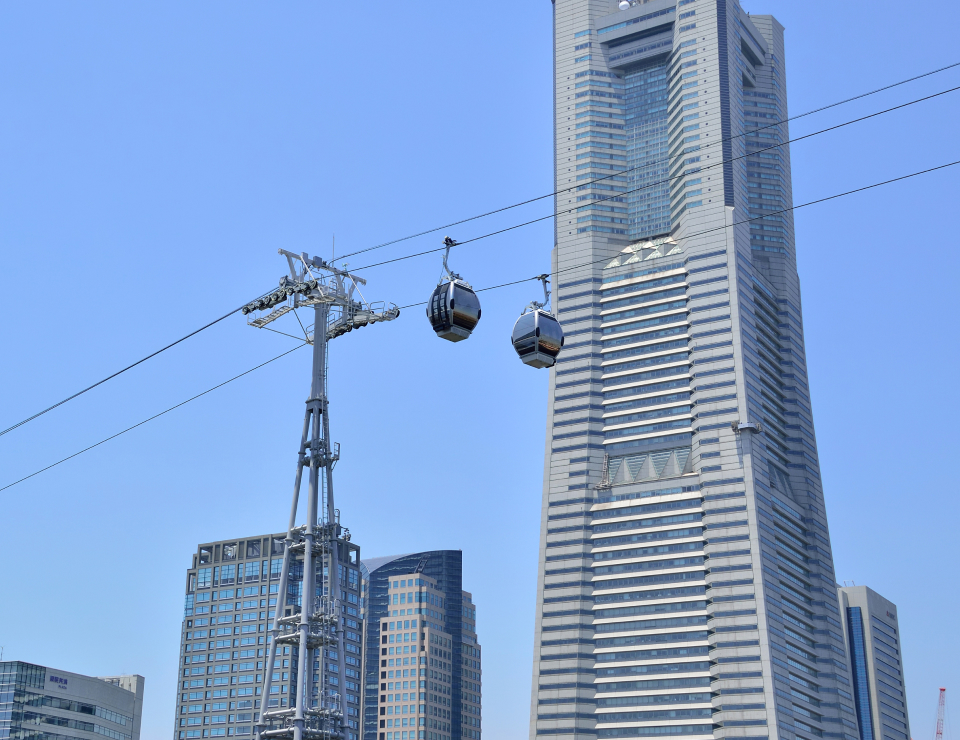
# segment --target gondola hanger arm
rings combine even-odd
[[[443,266],[445,274],[445,278],[450,281],[462,279],[460,275],[451,271],[448,265],[448,260],[450,249],[458,244],[458,242],[448,236],[444,238],[445,251],[443,258]]]
[[[549,276],[546,274],[542,274],[536,277],[542,282],[544,293],[544,301],[541,308],[546,308],[550,301],[550,297],[551,293],[548,288],[549,280]]]
[[[549,303],[550,292],[548,288],[549,278],[548,274],[542,274],[533,278],[541,281],[543,286],[544,294],[544,301],[542,302],[533,301],[527,305],[522,313],[539,310],[541,309],[546,310],[546,307]]]

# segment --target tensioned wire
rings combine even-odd
[[[170,412],[206,395],[267,365],[299,349],[307,344],[301,340],[301,344],[289,350],[212,387],[123,430],[58,461],[1,488],[0,492],[7,489],[55,467],[99,446],[141,426]]]
[[[858,123],[960,90],[958,86],[848,121],[772,145],[726,160],[722,159],[716,163],[696,168],[698,173],[712,169],[791,144]],[[504,233],[536,223],[576,212],[618,197],[688,177],[690,173],[683,173],[635,188],[600,198],[596,200],[484,234],[480,236],[458,242],[456,247]],[[349,271],[355,272],[446,250],[445,246],[366,265]]]
[[[952,162],[858,188],[811,201],[798,205],[769,212],[727,225],[720,226],[689,234],[681,237],[677,237],[677,241],[681,242],[707,234],[760,220],[769,217],[793,211],[806,207],[826,202],[861,192],[951,167],[960,164],[960,159]],[[611,256],[606,256],[600,259],[566,267],[558,270],[555,274],[578,270],[611,260]],[[541,279],[539,275],[474,290],[481,292]],[[399,307],[402,309],[425,305],[427,301]]]
[[[154,352],[78,392],[27,418],[1,431],[0,437],[55,409],[139,365],[222,321],[241,310],[242,305],[231,311]]]
[[[241,306],[91,385],[5,429],[0,431],[0,437],[71,401],[166,351],[240,311]],[[623,170],[564,189],[442,226],[338,257],[338,260],[475,220],[563,193],[582,188],[639,168],[654,166],[659,163],[655,162]],[[725,141],[748,135],[820,112],[960,66],[958,62],[840,101],[773,123],[706,145],[699,151],[703,151]],[[464,244],[476,241],[541,221],[571,213],[611,199],[669,182],[687,175],[670,178],[605,197],[578,206],[460,242]],[[728,160],[721,160],[717,163],[699,169],[709,169],[791,143],[855,123],[954,91],[958,88],[948,90],[790,140]],[[357,268],[356,271],[441,251],[445,248],[437,248]]]
[[[0,488],[0,492],[19,484],[120,436],[218,389],[297,350],[307,344],[302,340],[294,336],[300,343],[296,347],[283,353],[190,398],[100,441]],[[829,196],[769,214],[770,215],[822,203],[868,190],[948,168],[960,164],[960,159],[948,163],[841,193]],[[539,279],[539,275],[480,289],[476,292],[488,291]],[[687,239],[704,234],[733,227],[757,219],[749,219],[744,221],[707,230],[681,238]],[[611,259],[607,257],[598,260],[565,268],[557,273],[578,269]],[[419,303],[400,308],[410,308],[425,304]]]
[[[337,261],[450,228],[569,192],[640,169],[659,165],[670,161],[668,156],[667,158],[625,169],[591,180],[483,213],[363,249],[336,257],[333,261]],[[958,62],[894,83],[790,117],[780,121],[762,126],[743,133],[724,138],[704,146],[704,150],[711,147],[787,123],[892,89],[959,66]]]

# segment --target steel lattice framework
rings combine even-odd
[[[940,688],[939,694],[937,716],[935,735],[935,740],[943,740],[945,705],[945,688]]]
[[[305,329],[306,341],[313,344],[311,385],[303,425],[274,619],[270,626],[259,719],[256,726],[257,738],[329,739],[346,737],[341,691],[330,687],[330,662],[336,663],[338,680],[344,681],[345,663],[340,596],[340,564],[343,546],[350,538],[349,530],[341,527],[334,501],[332,470],[339,457],[339,446],[330,442],[328,385],[329,341],[357,328],[397,318],[400,310],[393,304],[369,304],[359,290],[366,281],[315,257],[279,250],[287,259],[290,274],[282,278],[278,289],[242,308],[250,325],[261,328],[296,308],[313,306],[315,314],[312,335]],[[277,651],[288,645],[297,657],[295,692],[285,707],[279,692],[272,694]],[[284,616],[291,567],[302,557],[303,571],[300,610]],[[301,490],[305,470],[308,478],[305,525],[296,526]],[[311,691],[315,654],[320,657],[319,685],[317,695]]]

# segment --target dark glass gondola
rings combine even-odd
[[[458,342],[468,338],[480,320],[481,310],[479,299],[470,285],[457,274],[450,271],[447,265],[447,260],[450,248],[457,243],[447,236],[444,242],[446,249],[443,261],[445,276],[434,290],[427,304],[426,314],[437,336],[452,342]]]
[[[536,368],[548,368],[554,365],[564,343],[563,331],[555,316],[545,309],[549,299],[549,291],[547,287],[547,276],[543,274],[540,278],[544,285],[544,303],[533,302],[526,307],[514,326],[511,339],[515,350],[523,363]]]
[[[442,281],[432,293],[427,308],[427,315],[434,330],[438,337],[455,342],[467,339],[479,322],[481,311],[479,299],[468,284],[460,280]]]

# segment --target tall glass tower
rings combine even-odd
[[[910,740],[910,734],[901,643],[896,605],[866,586],[840,587],[839,592],[849,649],[855,699],[861,740]]]
[[[623,9],[617,0],[554,0],[556,244],[552,266],[557,305],[568,343],[550,379],[530,730],[530,738],[628,738],[657,736],[859,740],[857,716],[835,582],[808,385],[793,223],[788,137],[783,27],[771,16],[750,16],[733,0],[633,0]]]
[[[272,643],[269,629],[278,607],[285,617],[299,614],[303,600],[304,565],[302,557],[296,559],[290,571],[285,596],[279,595],[285,532],[200,544],[185,577],[185,600],[175,706],[174,740],[243,736],[253,737],[263,707],[262,682]],[[362,647],[361,591],[359,545],[344,541],[339,561],[341,592],[341,625],[344,632],[344,673],[339,675],[336,650],[314,648],[307,664],[312,676],[310,708],[318,707],[321,688],[341,694],[346,732],[342,740],[360,740]],[[266,708],[294,706],[296,699],[298,647],[277,644],[272,687]],[[321,661],[329,661],[324,683],[321,687]],[[318,560],[314,564],[319,578],[328,565]]]

